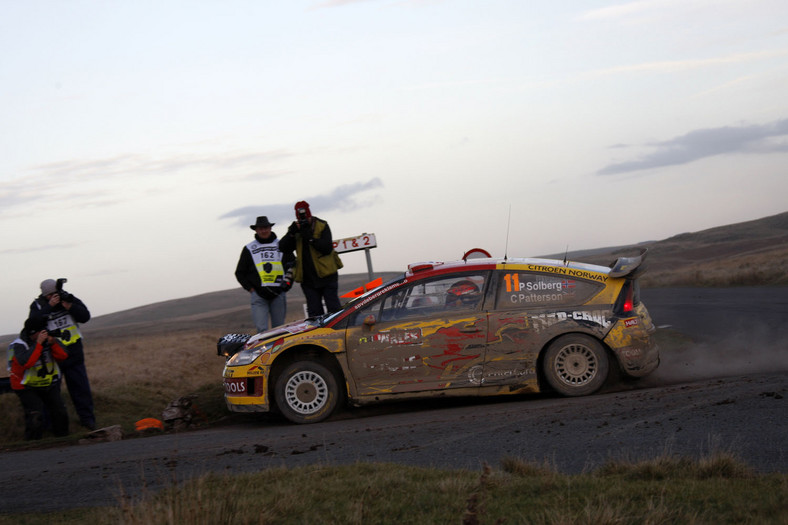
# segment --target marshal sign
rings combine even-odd
[[[334,249],[338,253],[343,253],[373,248],[377,247],[375,234],[365,233],[355,237],[333,240]]]

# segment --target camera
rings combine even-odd
[[[63,284],[68,280],[65,278],[60,278],[56,280],[56,291],[59,296],[61,301],[69,302],[73,302],[74,296],[63,289]]]
[[[52,337],[60,339],[63,341],[69,341],[71,337],[71,333],[66,330],[57,329],[53,330],[47,330],[47,334]]]
[[[301,226],[307,225],[309,224],[309,220],[307,214],[307,210],[304,208],[299,208],[296,213],[298,222]]]

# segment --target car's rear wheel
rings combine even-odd
[[[275,386],[275,400],[278,408],[285,417],[294,423],[313,423],[321,421],[330,416],[337,406],[339,392],[337,379],[328,367],[317,361],[297,361],[287,366],[278,377]]]
[[[580,334],[571,334],[556,339],[547,349],[543,362],[545,376],[550,386],[562,395],[571,396],[579,396],[586,395],[596,392],[606,381],[609,369],[609,361],[607,353],[601,343],[592,337]]]

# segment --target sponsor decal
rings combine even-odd
[[[257,365],[254,365],[247,370],[247,376],[260,376],[264,375],[264,370],[261,366]]]
[[[470,383],[480,385],[483,381],[482,373],[484,368],[480,365],[475,365],[469,369],[467,373],[467,376]]]
[[[366,298],[358,304],[353,306],[355,311],[365,306],[382,295],[400,286],[403,283],[396,283],[383,288]]]
[[[371,344],[380,343],[392,345],[421,344],[422,332],[420,328],[419,329],[399,330],[385,331],[365,337],[359,338],[359,344]]]
[[[242,394],[246,393],[246,379],[241,379],[235,378],[233,379],[228,379],[224,381],[224,386],[226,394]]]
[[[526,376],[535,376],[536,372],[535,368],[521,365],[511,369],[497,369],[489,365],[486,365],[491,369],[487,370],[481,365],[475,365],[468,370],[467,375],[469,382],[476,385],[482,385],[489,381],[490,382],[500,381],[511,378],[520,378]]]
[[[421,356],[415,355],[400,360],[395,358],[389,358],[374,362],[365,365],[369,370],[393,373],[398,372],[405,372],[419,368],[421,364]]]
[[[308,323],[298,323],[300,324],[290,325],[283,327],[285,331],[289,332],[290,334],[294,334],[306,331],[307,329],[314,328]]]
[[[630,318],[632,319],[628,319],[624,320],[624,323],[625,327],[631,327],[636,326],[640,323],[638,318]]]
[[[603,283],[607,281],[610,278],[606,275],[595,272],[564,267],[544,265],[528,264],[528,270],[549,273],[591,280]]]
[[[534,329],[538,332],[560,322],[569,321],[586,322],[596,324],[606,328],[610,326],[612,322],[607,319],[605,312],[599,311],[560,311],[541,314],[529,317],[533,321]]]
[[[643,353],[642,349],[638,348],[632,348],[628,349],[624,349],[617,351],[621,356],[628,359],[632,359],[641,357]]]

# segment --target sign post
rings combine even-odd
[[[344,253],[362,250],[365,250],[369,279],[372,280],[373,271],[372,266],[370,249],[377,247],[375,234],[364,233],[354,237],[333,240],[334,249],[338,253]]]

